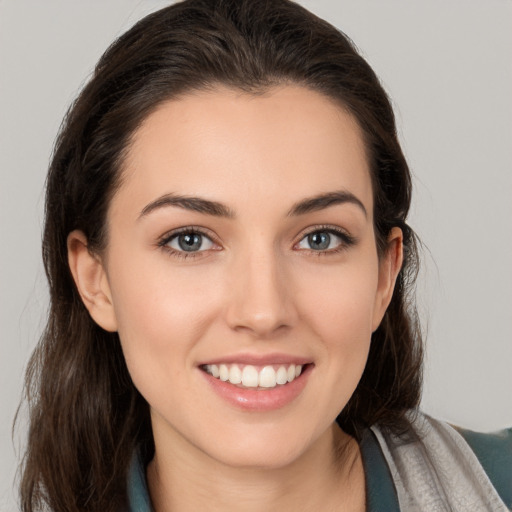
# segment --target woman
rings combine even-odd
[[[113,44],[99,62],[95,74],[69,112],[57,143],[48,178],[44,254],[52,297],[48,327],[29,367],[27,386],[34,389],[29,440],[21,490],[23,510],[37,510],[45,501],[52,510],[260,510],[505,510],[511,499],[505,471],[510,465],[511,440],[464,433],[471,446],[454,429],[416,412],[421,388],[421,341],[410,293],[417,262],[414,234],[406,222],[411,193],[410,174],[397,140],[392,108],[373,71],[341,33],[295,4],[285,1],[191,1],[180,3],[148,16]],[[486,461],[492,447],[505,457],[490,470]]]

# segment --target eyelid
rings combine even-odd
[[[193,225],[188,226],[184,226],[177,228],[169,230],[159,237],[158,243],[162,245],[166,243],[172,238],[178,235],[186,233],[189,234],[199,234],[205,236],[209,238],[215,242],[217,238],[215,234],[209,229]]]
[[[309,251],[318,254],[324,254],[335,253],[348,248],[356,243],[357,239],[347,231],[347,230],[336,225],[318,225],[314,226],[311,226],[305,229],[298,235],[297,240],[294,244],[293,248],[298,248],[298,244],[302,242],[307,236],[317,232],[325,232],[333,234],[341,239],[342,242],[338,248],[321,251],[322,250],[304,249],[297,249],[303,251]]]
[[[181,258],[192,258],[204,256],[208,252],[214,250],[220,250],[222,249],[218,241],[218,237],[210,230],[206,228],[190,225],[192,226],[185,226],[170,230],[158,238],[157,245],[158,247],[172,255]],[[212,242],[213,247],[208,249],[188,252],[175,249],[168,245],[171,240],[182,234],[197,234],[207,238]]]

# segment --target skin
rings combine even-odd
[[[354,391],[366,364],[372,331],[377,328],[388,305],[402,260],[402,234],[397,227],[390,233],[387,252],[379,258],[375,244],[371,180],[361,131],[353,117],[328,98],[302,87],[287,85],[256,96],[225,88],[192,93],[163,104],[149,116],[135,134],[123,168],[123,183],[110,204],[108,215],[109,241],[102,255],[89,253],[84,235],[76,230],[68,238],[70,266],[82,298],[95,321],[107,330],[119,332],[127,365],[134,383],[150,405],[156,453],[146,472],[152,500],[157,511],[178,510],[293,510],[364,510],[364,476],[358,444],[333,422]],[[238,353],[261,355],[277,352],[306,358],[313,363],[305,388],[295,400],[276,411],[243,411],[227,403],[208,387],[199,363]],[[165,194],[198,197],[224,204],[231,217],[212,215],[170,204],[148,207]],[[175,229],[193,226],[208,233],[200,250],[184,259],[175,238],[163,245]],[[308,198],[341,190],[357,200],[333,204],[290,216],[294,206]],[[332,235],[329,250],[312,249],[307,234],[336,228],[351,238],[353,243]]]

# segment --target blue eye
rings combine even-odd
[[[165,245],[176,251],[183,252],[196,252],[208,250],[213,247],[213,242],[206,236],[200,233],[194,232],[182,232],[169,238]]]
[[[319,252],[324,251],[333,251],[352,244],[353,240],[343,233],[338,233],[333,230],[328,230],[324,229],[311,232],[302,238],[298,245],[299,249],[306,249]]]

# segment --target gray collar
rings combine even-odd
[[[370,428],[377,439],[390,471],[397,491],[400,508],[403,512],[420,512],[425,511],[448,512],[507,512],[508,509],[497,492],[473,451],[460,433],[447,424],[416,411],[408,413],[411,427],[405,435],[398,437],[376,426]]]

